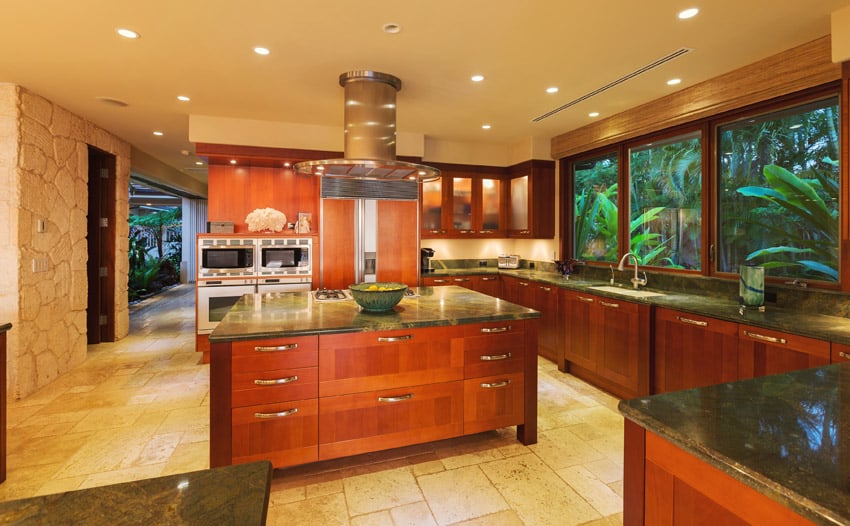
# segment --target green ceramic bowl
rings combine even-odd
[[[392,309],[404,296],[407,286],[401,283],[383,282],[378,282],[374,283],[363,283],[350,285],[349,289],[354,300],[361,306],[364,311],[375,312],[384,312]]]

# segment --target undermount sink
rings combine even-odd
[[[664,296],[664,293],[644,290],[638,290],[606,285],[607,286],[595,286],[589,287],[589,290],[596,290],[626,296],[644,298],[658,296]]]

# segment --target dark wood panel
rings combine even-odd
[[[479,275],[474,283],[474,290],[493,297],[502,298],[502,289],[500,276],[496,275]]]
[[[444,327],[332,335],[321,335],[319,354],[320,396],[332,396],[367,391],[372,391],[463,379],[464,351],[461,327]]]
[[[673,502],[675,483],[675,478],[670,474],[651,462],[646,462],[645,469],[645,500],[644,505],[645,515],[639,524],[650,526],[674,526],[673,516],[674,512]],[[624,524],[635,524],[631,521],[626,522],[624,516]]]
[[[463,433],[463,381],[457,381],[390,390],[386,390],[320,398],[320,444],[319,455],[322,460],[458,436]]]
[[[645,505],[645,458],[646,454],[645,447],[646,430],[629,419],[624,419],[624,459],[623,482],[623,526],[640,526],[644,525]]]
[[[559,287],[538,283],[532,283],[533,302],[532,307],[541,313],[539,329],[538,354],[551,361],[557,363],[558,357],[562,343],[561,330],[559,315]]]
[[[597,374],[615,383],[622,388],[614,393],[625,398],[649,395],[649,359],[650,309],[648,305],[604,298],[597,298],[600,314],[590,321],[598,326],[597,334],[602,335],[601,344],[597,344]]]
[[[231,400],[232,394],[231,343],[213,343],[210,350],[210,467],[226,466],[232,464],[231,446],[232,442]]]
[[[465,380],[463,397],[464,403],[464,433],[468,434],[520,424],[524,422],[524,374],[520,372]]]
[[[318,420],[319,416],[318,401],[314,399],[274,404],[267,404],[232,409],[232,443],[234,464],[266,459],[270,460],[275,468],[318,461]],[[258,417],[257,413],[266,415],[294,411],[286,416]]]
[[[734,381],[738,379],[738,327],[736,323],[656,307],[655,312],[653,393],[660,393]]]
[[[715,502],[682,481],[675,480],[673,491],[673,524],[684,526],[712,525],[735,526],[747,526],[751,524],[738,517],[731,511],[723,507],[721,503]]]
[[[392,282],[400,282],[412,287],[417,285],[419,276],[420,259],[418,209],[418,201],[398,201],[380,200],[377,204],[378,221],[377,252],[377,281]]]
[[[517,426],[517,439],[525,445],[537,444],[537,389],[538,379],[537,356],[534,351],[537,347],[539,319],[531,319],[524,322],[525,341],[524,348],[525,363],[524,368],[524,423]]]
[[[331,289],[344,289],[355,282],[354,253],[354,200],[326,199],[322,201],[323,221],[322,225],[321,280],[321,287]]]
[[[597,330],[597,325],[590,323],[598,308],[596,296],[562,290],[561,292],[562,318],[564,330],[563,340],[564,344],[563,348],[565,360],[592,371],[596,368],[596,356],[594,342],[598,337],[594,335],[593,331]],[[558,363],[559,368],[563,368],[566,364]]]
[[[232,407],[240,407],[314,398],[318,398],[318,367],[313,367],[294,369],[283,369],[263,371],[233,372],[232,393]]]

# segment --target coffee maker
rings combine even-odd
[[[432,248],[421,248],[421,272],[425,273],[428,272],[433,272],[433,268],[431,262],[431,258],[434,256],[435,252]]]

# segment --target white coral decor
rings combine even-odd
[[[281,212],[272,208],[265,208],[261,209],[256,209],[247,215],[246,220],[249,232],[268,231],[279,232],[283,230],[286,224],[286,216]]]

